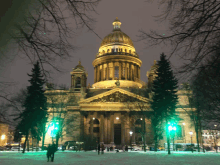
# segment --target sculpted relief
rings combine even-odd
[[[104,96],[101,98],[96,99],[91,102],[137,102],[141,101],[136,98],[129,96],[125,94],[123,94],[119,92],[116,92],[112,94],[107,96]]]

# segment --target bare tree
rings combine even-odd
[[[90,12],[95,12],[95,8],[100,0],[85,0],[81,1],[69,0],[35,0],[23,15],[23,18],[18,21],[15,20],[13,24],[7,32],[8,37],[11,41],[11,43],[17,45],[22,54],[21,57],[27,57],[32,64],[37,60],[39,60],[42,67],[45,75],[49,72],[45,67],[46,65],[51,67],[56,70],[60,71],[56,64],[59,59],[63,60],[70,57],[70,52],[76,48],[67,40],[74,35],[73,26],[67,22],[71,21],[75,23],[75,27],[80,28],[85,26],[92,31],[98,36],[93,30],[91,24],[95,21],[91,17]],[[2,57],[6,53],[1,49]]]
[[[140,38],[149,41],[151,44],[151,46],[160,44],[164,43],[169,45],[172,47],[171,56],[174,54],[178,55],[180,58],[185,60],[185,64],[181,68],[180,73],[190,73],[194,70],[198,68],[203,61],[210,57],[210,55],[218,49],[219,49],[220,29],[220,0],[166,0],[162,0],[159,2],[159,6],[164,8],[163,12],[159,17],[158,15],[157,21],[164,22],[169,20],[169,28],[166,34],[161,34],[152,29],[150,32],[145,32],[144,30],[140,30],[141,33]]]
[[[202,128],[201,124],[201,120],[203,116],[203,112],[199,105],[199,101],[198,103],[199,97],[198,99],[194,97],[192,92],[193,92],[189,84],[190,83],[183,83],[182,85],[182,89],[185,93],[186,96],[185,100],[182,100],[186,103],[188,103],[189,108],[182,107],[182,108],[190,118],[194,126],[196,134],[197,145],[198,147],[198,152],[200,152],[200,148],[201,134]]]
[[[220,80],[219,76],[220,72],[220,61],[215,54],[214,54],[204,65],[192,79],[191,81],[192,83],[192,88],[194,96],[194,98],[200,103],[198,104],[204,115],[202,116],[204,116],[203,120],[207,122],[214,122],[219,123],[220,107],[220,86],[219,88]]]
[[[79,134],[77,134],[77,130],[79,130],[80,124],[81,123],[76,121],[79,119],[79,115],[77,114],[72,113],[68,112],[67,107],[67,106],[71,104],[72,106],[77,101],[75,96],[68,93],[68,91],[62,90],[55,90],[51,89],[53,90],[47,90],[45,94],[47,96],[48,102],[49,111],[48,112],[50,115],[49,119],[50,121],[54,121],[59,123],[59,130],[56,136],[56,145],[58,146],[59,139],[61,138],[61,142],[64,136],[72,137],[79,137]]]
[[[137,100],[142,97],[147,97],[148,99],[148,94],[147,89],[142,89],[134,88],[130,90],[132,91],[130,92],[137,94],[137,98],[130,97],[126,97],[127,103],[126,105],[129,110],[133,120],[130,124],[132,124],[132,127],[136,127],[137,125],[141,125],[140,129],[137,130],[138,134],[139,132],[141,136],[144,149],[145,153],[146,151],[146,134],[147,134],[146,130],[150,128],[146,128],[146,120],[149,119],[149,107],[147,106],[145,101],[143,101]],[[134,135],[136,132],[135,130]]]

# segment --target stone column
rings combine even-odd
[[[101,118],[100,125],[100,143],[104,143],[104,115],[102,114],[100,114],[100,120]]]
[[[89,116],[90,122],[89,120],[90,124],[90,133],[92,139],[93,137],[93,117],[91,113],[92,112],[89,112]]]
[[[121,80],[122,74],[122,64],[123,63],[119,62],[119,80]]]
[[[100,69],[101,73],[100,71],[101,77],[100,81],[104,80],[103,79],[103,64],[100,65]],[[101,68],[102,68],[102,69],[101,70]]]
[[[109,63],[107,63],[107,78],[105,79],[109,80]]]
[[[121,143],[123,147],[125,144],[125,116],[123,115],[121,115]]]
[[[73,75],[71,75],[71,88],[73,88]]]
[[[111,126],[110,130],[111,128],[110,139],[110,144],[113,145],[114,145],[114,115],[112,112],[110,115],[110,128]]]
[[[138,78],[138,69],[136,64],[135,67],[135,77]]]
[[[132,66],[130,62],[129,67],[129,80],[132,80]]]
[[[108,143],[108,123],[107,116],[104,116],[104,142],[105,144]]]
[[[140,80],[140,67],[138,65],[138,77]]]
[[[101,81],[99,80],[99,76],[100,72],[99,73],[100,67],[100,65],[97,65],[97,82]]]
[[[130,120],[131,124],[130,122],[130,127],[133,133],[132,135],[132,139],[131,142],[132,140],[132,145],[135,145],[135,124],[134,126],[135,121],[134,118],[131,117]]]
[[[96,70],[96,65],[94,68],[94,82],[95,84],[97,80],[96,77],[96,73],[97,75]]]
[[[114,78],[115,72],[114,74],[115,70],[115,62],[113,62],[113,75],[112,80],[116,79]]]
[[[87,135],[89,135],[89,121],[88,117],[86,117],[88,118],[84,117],[84,130]]]
[[[107,120],[107,143],[110,144],[111,140],[111,136],[110,138],[111,132],[111,128],[110,117],[110,113],[108,113]]]
[[[85,117],[81,112],[80,117],[80,136],[83,137],[84,133],[84,119]]]

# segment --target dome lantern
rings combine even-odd
[[[120,21],[118,18],[117,16],[113,23],[114,30],[113,31],[119,30],[120,31],[121,22]]]

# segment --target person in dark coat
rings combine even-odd
[[[98,156],[100,153],[100,144],[98,144]]]
[[[126,144],[125,149],[125,151],[128,151],[128,146]]]
[[[104,144],[101,145],[102,150],[102,154],[104,154]]]
[[[55,161],[54,160],[54,153],[57,151],[56,146],[54,143],[54,141],[51,147],[51,162]]]
[[[47,160],[48,158],[47,162],[49,162],[49,160],[51,157],[51,148],[52,150],[50,143],[47,149]]]

